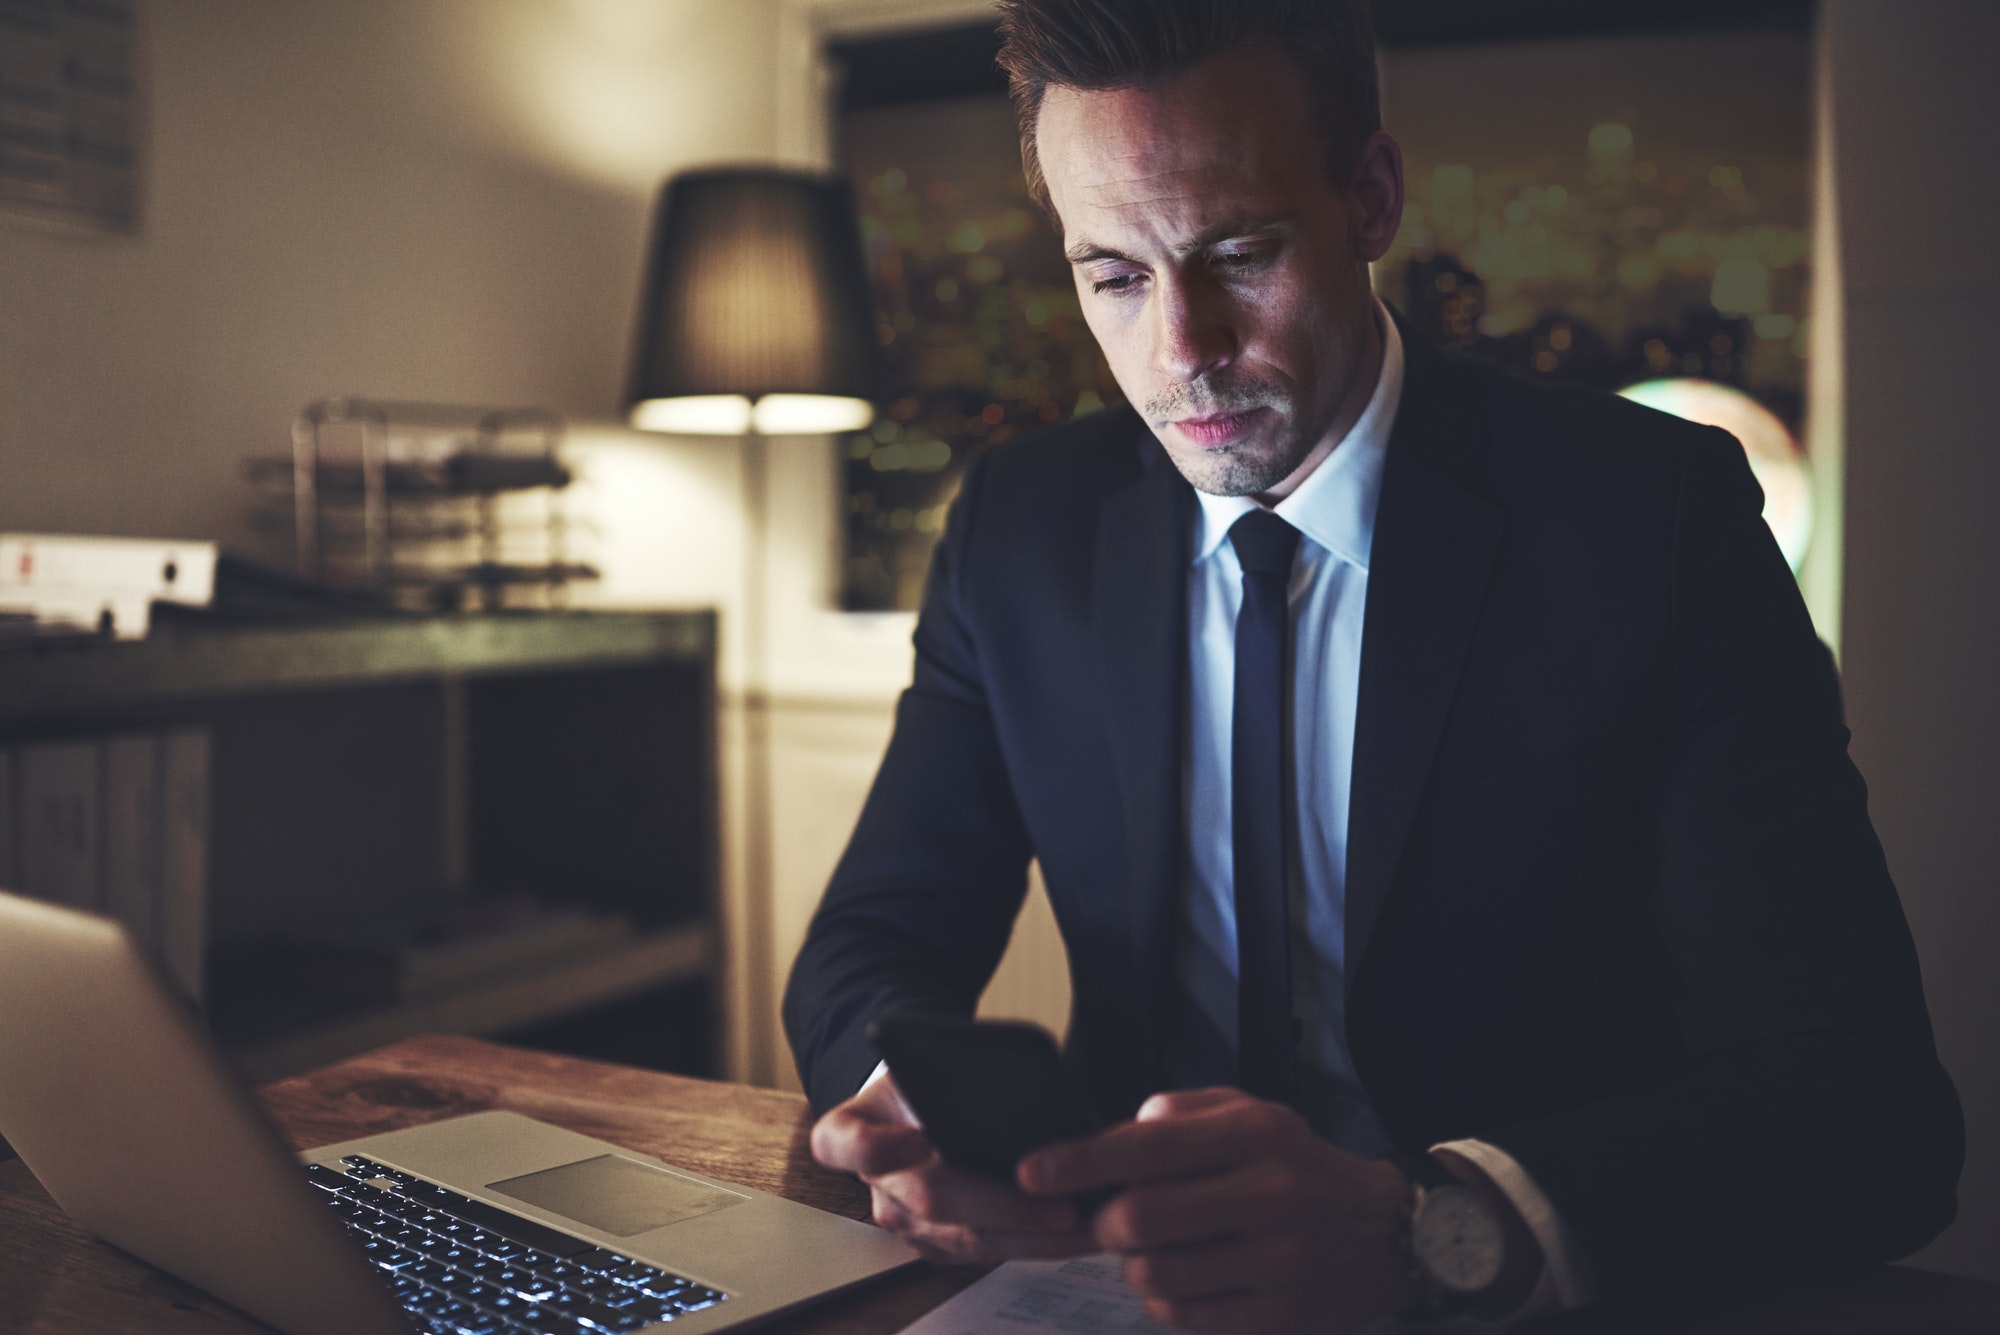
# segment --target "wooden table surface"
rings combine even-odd
[[[266,1088],[260,1097],[297,1150],[486,1109],[515,1111],[727,1181],[737,1182],[858,1219],[867,1217],[867,1195],[854,1181],[815,1165],[807,1150],[808,1111],[797,1095],[631,1069],[456,1037],[414,1038]],[[269,1328],[88,1236],[65,1217],[17,1159],[0,1166],[0,1330],[92,1335],[214,1335]],[[1789,1293],[1686,1329],[1682,1335],[1853,1335],[1908,1331],[1989,1335],[2000,1330],[2000,1287],[1898,1267],[1884,1267],[1834,1286]],[[919,1265],[762,1328],[776,1335],[889,1335],[965,1286],[981,1272]]]

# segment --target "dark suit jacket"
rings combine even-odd
[[[1668,1313],[1793,1277],[1914,1251],[1951,1220],[1964,1137],[1956,1095],[1935,1058],[1913,947],[1851,764],[1833,667],[1760,514],[1761,495],[1733,438],[1595,392],[1539,387],[1427,350],[1413,337],[1376,520],[1364,626],[1347,877],[1349,1032],[1359,1073],[1389,1132],[1410,1152],[1449,1137],[1478,1136],[1512,1153],[1549,1196],[1587,1252],[1600,1286],[1596,1320]],[[1157,1087],[1181,904],[1186,581],[1194,496],[1135,413],[1108,412],[986,453],[969,470],[938,553],[916,635],[916,671],[876,784],[795,966],[784,1014],[809,1094],[820,1109],[852,1093],[876,1063],[862,1028],[890,1008],[971,1012],[1009,937],[1030,856],[1039,859],[1070,956],[1075,1001],[1067,1054],[1105,1113],[1124,1116]]]

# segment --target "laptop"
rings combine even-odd
[[[917,1254],[888,1232],[507,1112],[484,1112],[344,1142],[293,1156],[120,923],[0,891],[0,1133],[66,1212],[88,1231],[290,1334],[615,1335],[660,1328],[695,1335],[759,1321],[904,1266]]]

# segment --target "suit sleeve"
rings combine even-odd
[[[1662,698],[1663,728],[1651,814],[1653,919],[1670,957],[1686,1067],[1657,1089],[1482,1133],[1526,1168],[1582,1243],[1597,1279],[1597,1302],[1581,1324],[1641,1325],[1775,1285],[1908,1254],[1951,1220],[1965,1132],[1955,1091],[1935,1056],[1914,947],[1867,811],[1865,785],[1849,758],[1836,676],[1761,514],[1761,495],[1733,438],[1710,431],[1690,449],[1676,524],[1672,658]]]
[[[875,1067],[878,1057],[864,1033],[869,1020],[888,1011],[913,1010],[970,1015],[998,963],[1025,894],[1030,845],[1012,790],[985,688],[979,644],[968,612],[967,588],[976,571],[982,468],[977,460],[968,471],[933,562],[915,637],[914,680],[899,702],[892,739],[845,854],[836,868],[792,971],[784,1002],[786,1030],[810,1101],[819,1112],[852,1095]]]

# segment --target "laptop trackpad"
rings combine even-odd
[[[612,1153],[599,1157],[488,1184],[488,1189],[566,1217],[591,1229],[625,1238],[716,1211],[749,1199],[744,1195],[702,1183]]]

